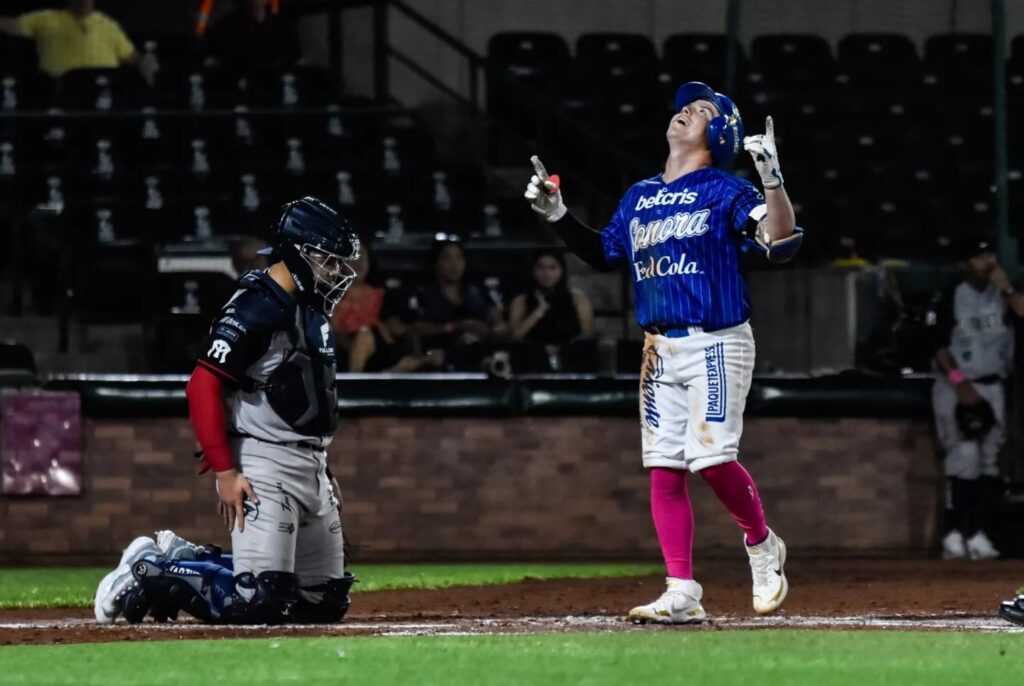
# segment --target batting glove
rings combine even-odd
[[[774,135],[774,129],[772,117],[768,116],[765,123],[766,133],[744,137],[744,149],[752,155],[756,169],[761,178],[764,190],[773,189],[783,186],[783,178],[781,173]]]
[[[530,158],[535,171],[526,189],[524,196],[530,203],[533,210],[544,217],[547,222],[552,223],[557,221],[563,217],[567,211],[560,192],[560,180],[558,175],[549,175],[538,157],[535,155]]]

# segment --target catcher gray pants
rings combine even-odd
[[[232,448],[242,472],[250,482],[260,501],[258,505],[247,501],[244,533],[236,526],[231,536],[235,575],[251,571],[255,576],[265,571],[290,572],[297,575],[300,589],[343,577],[344,567],[343,536],[336,498],[326,474],[326,451],[271,444],[247,437],[232,441]]]
[[[932,391],[932,399],[938,439],[945,453],[944,467],[945,475],[950,478],[977,479],[983,476],[999,477],[998,457],[1005,440],[1005,397],[1002,383],[974,384],[974,388],[981,397],[991,405],[995,419],[995,424],[989,433],[981,439],[970,440],[963,438],[956,420],[955,413],[958,400],[955,388],[946,378],[940,377],[935,381]]]

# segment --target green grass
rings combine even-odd
[[[153,642],[0,647],[0,682],[7,684],[181,684],[200,680],[204,683],[279,684],[283,683],[403,685],[576,684],[761,684],[812,685],[849,684],[879,686],[921,684],[1020,684],[1024,670],[1024,636],[995,634],[882,632],[729,631],[725,632],[672,630],[617,634],[593,634],[456,637],[383,637]]]
[[[660,565],[644,564],[413,564],[407,565],[377,564],[355,565],[352,570],[360,580],[355,592],[392,589],[437,588],[464,585],[485,585],[517,582],[527,578],[545,579],[613,577],[664,573]],[[0,608],[67,607],[91,607],[93,594],[99,581],[109,568],[43,568],[39,569],[0,569]]]

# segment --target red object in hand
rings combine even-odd
[[[548,177],[548,181],[552,182],[554,184],[554,188],[547,189],[547,194],[551,195],[557,192],[560,188],[560,176],[557,174],[553,174]],[[547,188],[546,184],[544,188]]]

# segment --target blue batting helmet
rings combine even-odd
[[[706,100],[714,104],[720,113],[710,121],[707,132],[707,142],[716,166],[725,167],[731,164],[741,149],[744,132],[740,111],[728,97],[715,91],[706,84],[694,81],[686,83],[679,87],[675,95],[674,103],[676,112],[680,111],[684,106],[697,100]]]

